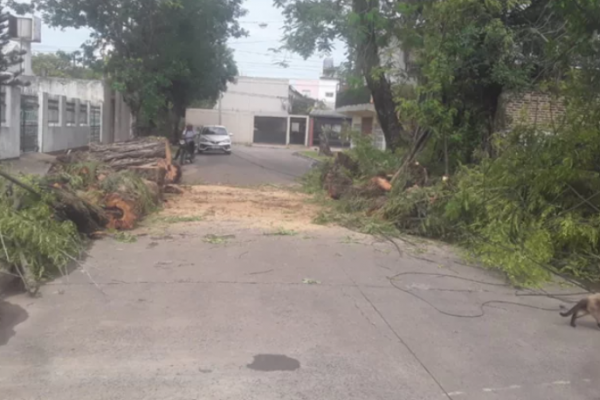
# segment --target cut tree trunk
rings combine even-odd
[[[321,156],[325,156],[329,157],[333,156],[333,154],[330,148],[328,135],[325,133],[321,133],[319,140],[319,150],[318,154]]]
[[[107,214],[102,209],[79,197],[75,194],[62,188],[52,187],[51,189],[55,195],[57,200],[53,205],[54,209],[58,211],[64,219],[71,220],[77,227],[79,232],[89,235],[106,227],[109,221]]]
[[[166,168],[159,166],[152,166],[147,165],[145,166],[140,166],[130,167],[129,170],[135,173],[143,179],[156,183],[159,187],[163,187],[165,184],[165,177],[167,172]]]
[[[90,156],[94,159],[106,163],[116,170],[122,170],[127,168],[155,163],[161,159],[167,159],[170,154],[170,147],[166,140],[146,139],[105,145],[93,144],[90,147]]]
[[[104,201],[106,214],[108,215],[107,229],[126,230],[130,230],[134,228],[137,222],[140,217],[140,213],[135,201],[125,196],[118,193],[114,193],[107,196]]]
[[[152,196],[152,199],[155,204],[158,204],[161,198],[161,187],[155,182],[144,179],[143,178],[143,182],[148,189]]]
[[[157,165],[158,166],[166,169],[165,184],[176,184],[180,182],[182,177],[182,169],[180,165],[174,164],[167,164],[167,160],[158,160]]]

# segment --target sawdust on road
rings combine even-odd
[[[163,210],[158,216],[163,218],[196,217],[204,221],[240,221],[249,226],[256,227],[278,227],[298,230],[319,229],[318,225],[313,224],[312,221],[318,212],[318,207],[309,202],[310,197],[301,193],[272,187],[250,188],[243,188],[220,186],[201,185],[185,187],[185,194],[169,196]]]

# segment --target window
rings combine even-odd
[[[73,102],[67,102],[66,105],[66,123],[69,124],[75,124],[75,103]]]
[[[332,98],[334,97],[334,93],[332,92],[326,92],[325,95],[326,98]]]
[[[300,132],[300,123],[298,122],[292,122],[291,126],[291,130],[294,132]]]
[[[309,97],[311,96],[311,91],[309,90],[302,90],[302,94],[306,96],[310,96]]]
[[[87,104],[83,103],[81,105],[80,103],[79,118],[79,124],[82,125],[87,125],[88,123],[88,109]]]
[[[59,116],[59,101],[56,99],[49,99],[48,102],[48,123],[55,124],[56,124],[60,123]]]

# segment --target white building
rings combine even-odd
[[[21,65],[13,67],[13,71],[23,70],[19,79],[30,84],[22,88],[2,88],[1,98],[0,159],[18,158],[23,152],[56,152],[88,146],[92,142],[100,142],[108,143],[125,140],[131,138],[131,115],[121,96],[100,80],[83,80],[41,77],[34,76],[31,66],[31,43],[41,41],[41,21],[36,18],[19,18],[11,17],[9,32],[13,41],[1,51],[6,52],[16,48],[21,48],[27,52]]]
[[[285,79],[238,77],[235,83],[229,84],[227,90],[222,96],[213,109],[188,109],[186,113],[186,123],[198,127],[208,125],[224,125],[233,135],[233,141],[237,143],[258,143],[285,144],[294,143],[305,144],[308,137],[307,133],[308,129],[307,116],[289,116],[290,103],[289,80]]]
[[[320,78],[322,79],[308,80],[291,80],[290,82],[291,86],[299,92],[306,96],[322,102],[330,109],[335,109],[337,94],[339,87],[339,80],[331,78]]]

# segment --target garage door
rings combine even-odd
[[[287,118],[275,117],[261,117],[255,116],[254,121],[254,143],[277,144],[286,145],[287,127]]]

